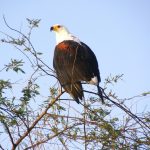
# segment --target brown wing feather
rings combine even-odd
[[[69,40],[71,41],[64,41],[58,44],[55,49],[54,56],[53,65],[61,85],[66,91],[67,92],[79,103],[79,99],[82,99],[83,97],[83,91],[81,83],[81,81],[89,81],[95,76],[99,77],[98,78],[99,83],[100,81],[100,77],[98,68],[98,64],[95,56],[88,46],[83,43],[80,45],[79,43]]]

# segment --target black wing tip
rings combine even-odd
[[[72,98],[79,104],[81,104],[80,100],[83,100],[80,98]]]
[[[104,103],[104,101],[103,92],[100,87],[99,85],[97,86],[98,90],[98,94],[101,99],[102,103],[103,105]]]
[[[79,99],[75,99],[75,100],[79,105],[80,103]]]
[[[83,100],[84,98],[84,96],[83,96],[79,98],[74,98],[75,101],[79,104],[81,104],[80,100]]]

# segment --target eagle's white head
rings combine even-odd
[[[65,26],[57,24],[53,25],[50,29],[50,30],[55,32],[56,34],[56,43],[58,44],[64,41],[65,40],[72,40],[79,43],[80,45],[80,41],[77,37],[73,36]]]

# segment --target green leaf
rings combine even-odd
[[[141,94],[144,96],[146,96],[150,94],[150,92],[145,92]]]
[[[25,73],[25,72],[21,67],[23,66],[24,62],[22,60],[12,59],[11,58],[11,62],[7,65],[5,65],[6,69],[6,71],[12,70],[18,73],[18,72]]]

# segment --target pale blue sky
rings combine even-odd
[[[39,30],[33,32],[32,41],[35,46],[35,48],[44,53],[43,58],[51,67],[52,65],[53,51],[55,43],[55,35],[49,31],[50,26],[57,23],[65,25],[72,33],[80,38],[80,40],[89,45],[96,55],[99,63],[99,67],[101,71],[102,84],[103,86],[104,79],[109,75],[124,74],[123,81],[119,82],[117,87],[114,87],[114,90],[121,98],[133,96],[150,90],[150,70],[148,66],[150,66],[150,0],[90,0],[92,1],[84,0],[70,0],[56,1],[45,0],[41,1],[33,0],[24,0],[26,1],[15,0],[11,1],[7,0],[1,0],[0,13],[0,30],[13,35],[4,24],[2,15],[5,15],[7,21],[13,28],[20,29],[24,32],[26,31],[26,18],[33,18],[42,19]],[[9,47],[0,45],[0,62],[1,60],[0,68],[3,68],[2,64],[6,64],[11,57],[15,58],[16,57],[21,58],[20,53]],[[149,103],[147,99],[143,105],[144,106]],[[4,77],[1,73],[0,78]]]

